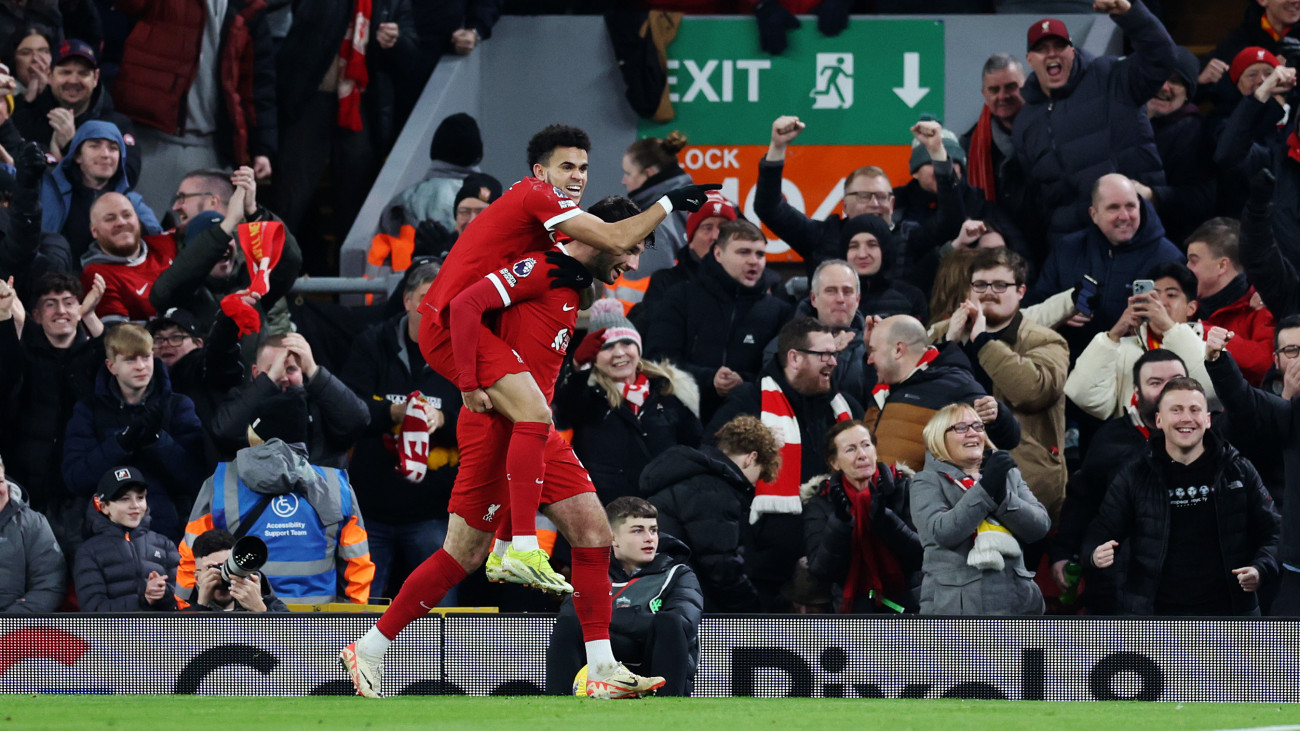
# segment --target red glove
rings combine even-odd
[[[586,366],[594,363],[598,354],[604,345],[604,335],[607,328],[601,328],[587,334],[574,353],[574,363],[579,366]]]

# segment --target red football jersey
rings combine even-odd
[[[559,188],[533,177],[528,177],[516,183],[500,198],[487,207],[462,233],[441,268],[421,305],[425,311],[435,313],[442,323],[448,324],[447,305],[454,297],[491,271],[518,261],[530,252],[544,252],[554,245],[551,232],[558,225],[582,212],[578,205]]]
[[[96,314],[101,317],[114,316],[125,316],[129,321],[144,322],[155,316],[155,310],[149,298],[149,290],[163,271],[170,267],[176,255],[175,239],[166,234],[142,236],[147,252],[145,258],[135,265],[104,263],[95,263],[86,266],[81,275],[82,284],[85,291],[90,292],[96,272],[104,277],[106,285],[105,293],[96,308]]]

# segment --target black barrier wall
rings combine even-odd
[[[1036,700],[1140,700],[1178,702],[1300,702],[1300,625],[1292,621],[1245,620],[976,619],[710,616],[701,625],[701,667],[695,683],[695,696],[785,696],[855,698],[996,698]],[[351,694],[351,687],[334,659],[339,649],[371,626],[373,616],[301,614],[272,616],[159,616],[155,615],[0,617],[0,692],[261,695]],[[520,695],[538,693],[544,685],[544,653],[553,618],[533,615],[430,615],[409,627],[388,653],[384,694]]]

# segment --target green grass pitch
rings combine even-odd
[[[545,730],[694,729],[886,729],[890,731],[979,729],[1053,731],[1081,730],[1150,731],[1161,729],[1233,729],[1300,726],[1300,705],[1255,704],[1071,703],[938,700],[736,699],[688,699],[652,698],[639,701],[595,701],[578,698],[533,698],[398,697],[375,701],[356,698],[320,697],[273,698],[193,696],[30,696],[0,695],[0,731],[11,729],[223,729],[334,729],[473,728]]]

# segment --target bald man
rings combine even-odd
[[[1184,257],[1179,248],[1165,237],[1165,230],[1151,205],[1139,196],[1132,180],[1120,174],[1109,174],[1101,177],[1093,184],[1090,211],[1091,224],[1086,228],[1068,235],[1051,252],[1037,281],[1026,298],[1026,303],[1038,303],[1052,295],[1072,288],[1088,275],[1098,282],[1098,302],[1092,318],[1075,339],[1068,338],[1076,355],[1075,346],[1085,344],[1094,333],[1111,329],[1126,309],[1133,281],[1145,278],[1148,271],[1157,264],[1169,261],[1184,262]]]
[[[127,321],[145,322],[157,314],[149,299],[149,291],[160,274],[170,266],[176,254],[174,239],[166,235],[141,236],[141,227],[133,205],[127,197],[118,193],[106,193],[97,199],[90,209],[90,228],[94,241],[82,260],[82,284],[89,291],[96,274],[102,275],[106,284],[105,292],[95,311],[105,323]]]

